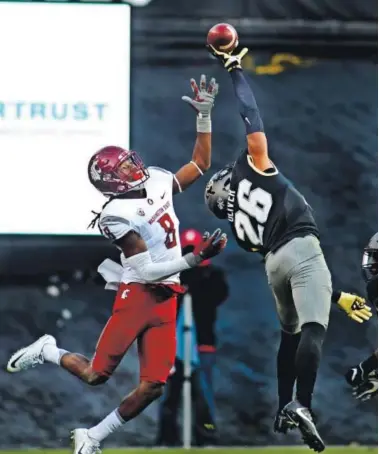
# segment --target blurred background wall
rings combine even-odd
[[[245,67],[262,113],[272,155],[276,164],[297,186],[313,207],[321,232],[322,244],[337,288],[363,294],[364,287],[360,274],[362,249],[377,228],[377,8],[374,0],[313,0],[207,0],[153,0],[146,7],[132,8],[131,28],[130,145],[142,155],[147,164],[162,166],[174,171],[190,158],[195,137],[195,116],[179,98],[189,92],[189,79],[203,73],[216,77],[220,84],[220,92],[213,114],[213,161],[209,175],[234,158],[244,145],[244,129],[239,117],[229,77],[216,62],[210,59],[204,47],[207,30],[215,23],[222,21],[235,25],[240,35],[240,42],[251,48]],[[0,363],[5,365],[10,352],[46,332],[53,333],[64,348],[91,355],[98,336],[110,313],[113,294],[104,290],[95,269],[104,257],[116,254],[101,237],[89,236],[16,235],[0,234],[0,343]],[[232,239],[225,253],[215,261],[228,272],[231,295],[220,311],[217,329],[219,338],[215,378],[217,417],[223,445],[255,445],[295,443],[296,438],[275,436],[271,430],[276,407],[276,386],[275,359],[279,330],[261,259],[237,249]],[[0,371],[0,447],[59,446],[74,426],[92,424],[113,408],[138,380],[138,366],[136,357],[132,351],[107,385],[91,389],[51,365],[14,377]],[[358,405],[352,398],[343,378],[345,371],[377,346],[376,321],[360,327],[334,308],[315,396],[315,408],[320,414],[320,430],[328,443],[377,443],[377,401]],[[184,194],[177,196],[176,207],[183,228],[211,229],[220,225],[204,208],[203,197],[207,176]],[[158,407],[154,405],[110,440],[112,444],[148,445],[154,442]],[[25,208],[23,204],[11,204],[0,213],[0,223]],[[3,164],[7,162],[4,134],[0,136],[0,152]],[[31,139],[25,144],[32,155],[39,142]],[[17,169],[3,167],[5,172],[14,172],[17,185]],[[12,200],[12,188],[1,196]],[[57,166],[65,155],[56,156]],[[39,215],[50,218],[46,210]]]

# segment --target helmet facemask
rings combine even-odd
[[[378,274],[378,232],[371,237],[371,238],[368,244],[365,248],[362,260],[362,270],[363,276],[366,282],[370,282],[372,279],[377,278]]]
[[[368,282],[372,279],[378,275],[378,249],[373,249],[365,248],[362,261],[362,268],[363,276],[366,282]]]

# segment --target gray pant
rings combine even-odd
[[[269,253],[266,257],[265,263],[268,280],[276,301],[277,312],[283,331],[294,334],[300,331],[303,324],[312,322],[316,322],[327,328],[328,324],[331,305],[331,295],[332,291],[331,276],[323,255],[318,239],[312,235],[296,238],[287,243],[274,253]]]

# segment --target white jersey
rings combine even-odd
[[[179,259],[182,255],[179,234],[179,221],[175,213],[173,205],[173,174],[157,167],[148,167],[150,176],[144,186],[147,194],[146,198],[137,199],[117,198],[112,200],[104,207],[99,220],[99,226],[102,233],[105,237],[113,241],[121,238],[131,231],[137,232],[145,242],[153,262],[157,263]],[[121,253],[121,262],[124,269],[122,279],[123,283],[136,282],[145,283],[132,268],[127,266],[124,255]],[[179,273],[160,281],[166,283],[179,283]]]

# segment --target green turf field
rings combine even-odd
[[[103,454],[119,454],[123,453],[128,454],[184,454],[188,453],[193,454],[204,454],[208,453],[221,454],[311,454],[315,452],[305,447],[284,447],[280,448],[271,447],[267,448],[234,448],[204,449],[193,449],[189,450],[177,449],[134,449],[130,448],[120,449],[107,449],[103,450]],[[347,446],[345,447],[336,447],[326,448],[325,454],[371,454],[378,453],[378,449],[373,447],[353,447]],[[30,449],[28,450],[18,450],[0,451],[1,454],[55,454],[69,454],[73,451],[65,450],[46,450]]]

